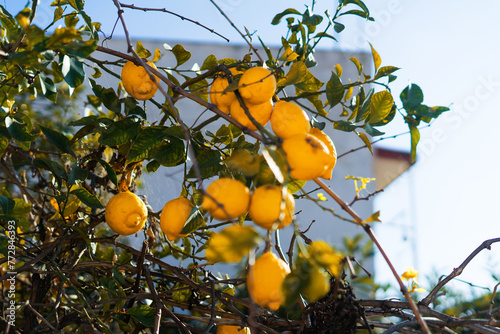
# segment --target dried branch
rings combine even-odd
[[[500,242],[500,238],[490,239],[485,241],[470,254],[460,266],[456,268],[445,278],[436,285],[433,289],[425,298],[420,301],[420,304],[424,305],[428,305],[433,301],[440,289],[446,285],[450,281],[454,278],[460,275],[468,264],[472,261],[474,257],[478,255],[482,250],[486,249],[490,250],[493,243]]]

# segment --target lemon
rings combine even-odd
[[[204,197],[201,207],[208,211],[211,216],[215,219],[221,220],[234,219],[246,213],[248,210],[250,199],[250,190],[240,181],[229,178],[221,178],[211,183],[207,188],[206,193],[210,196],[204,196]],[[223,210],[219,205],[219,204],[223,206]]]
[[[325,133],[321,130],[317,128],[311,128],[310,133],[320,140],[327,148],[327,152],[330,157],[330,163],[325,171],[320,177],[325,179],[330,180],[332,176],[332,172],[336,164],[337,160],[337,155],[335,146],[331,138]]]
[[[210,88],[210,93],[209,95],[211,103],[216,105],[221,111],[227,114],[229,113],[229,108],[231,104],[236,98],[235,92],[223,92],[228,87],[229,83],[228,79],[222,74],[218,74],[215,78]],[[236,75],[243,72],[239,71],[238,72],[235,68],[231,68],[230,71],[232,75]]]
[[[270,119],[273,132],[280,138],[285,139],[294,135],[308,133],[310,130],[310,120],[307,114],[295,103],[284,101],[277,101]]]
[[[261,104],[271,99],[276,91],[276,79],[271,71],[262,67],[253,67],[244,72],[239,81],[238,86],[238,90],[245,102],[252,104]]]
[[[286,188],[271,184],[266,184],[255,189],[252,194],[250,203],[249,212],[250,217],[254,223],[263,228],[269,230],[273,228],[274,223],[278,222],[276,229],[279,229],[289,225],[292,221],[292,217],[294,209],[295,203],[293,196]],[[281,220],[278,219],[282,216]]]
[[[138,100],[147,100],[151,98],[157,93],[158,87],[155,82],[153,82],[148,74],[145,69],[141,66],[137,66],[131,61],[127,61],[123,67],[121,73],[121,77],[122,83],[127,93],[133,97]],[[156,67],[153,62],[147,60],[146,63],[150,66],[156,69]],[[158,83],[159,81],[158,77],[154,76]]]
[[[273,108],[272,100],[271,99],[263,103],[255,105],[253,104],[245,104],[253,118],[260,124],[264,126],[269,122]],[[256,132],[257,128],[248,117],[237,99],[234,99],[230,107],[230,111],[231,117],[237,120],[238,122],[252,130]]]
[[[162,231],[166,234],[167,238],[171,241],[175,240],[175,239],[187,236],[186,234],[180,234],[190,214],[194,207],[192,203],[188,199],[184,197],[178,197],[178,198],[168,201],[165,205],[161,213],[160,219],[160,223]]]
[[[284,303],[284,296],[282,290],[283,281],[290,272],[290,268],[286,263],[271,252],[267,252],[257,259],[254,264],[250,269],[247,276],[247,288],[250,296],[255,303],[260,306],[269,308],[272,310],[276,310]]]
[[[249,328],[247,327],[236,326],[230,325],[219,325],[217,329],[217,334],[250,334],[251,332]]]
[[[105,219],[109,227],[115,232],[121,235],[130,235],[136,233],[143,228],[148,216],[148,212],[145,204],[136,194],[126,191],[115,195],[108,201],[105,211]]]
[[[302,292],[307,299],[311,302],[315,302],[319,299],[323,297],[329,292],[330,288],[330,284],[329,279],[325,271],[321,268],[315,265],[309,272],[309,281],[307,286]]]
[[[328,148],[321,141],[311,134],[297,134],[284,140],[282,144],[282,148],[286,154],[286,158],[290,168],[290,175],[295,178],[301,180],[311,180],[321,176],[324,174],[327,168],[331,163],[331,158],[328,154]]]

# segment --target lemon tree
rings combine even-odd
[[[399,112],[408,126],[413,157],[419,140],[419,125],[431,122],[449,108],[425,106],[421,88],[412,83],[396,99],[391,88],[398,67],[382,65],[381,57],[372,46],[370,64],[364,66],[355,56],[350,59],[356,75],[347,79],[340,64],[331,69],[328,81],[322,82],[314,75],[315,49],[322,40],[335,41],[344,28],[342,16],[372,20],[364,1],[340,0],[333,14],[314,12],[314,2],[303,11],[288,7],[274,16],[271,23],[284,30],[279,49],[272,50],[248,31],[240,34],[250,50],[234,58],[222,58],[215,49],[212,54],[196,55],[204,61],[194,65],[191,52],[180,44],[146,48],[127,27],[124,11],[160,12],[166,16],[174,14],[166,9],[144,8],[115,1],[117,28],[126,30],[125,52],[107,48],[100,25],[100,17],[89,17],[83,0],[63,0],[50,2],[51,22],[41,27],[35,19],[39,1],[31,1],[17,14],[0,5],[0,171],[3,183],[0,188],[0,279],[9,292],[1,295],[13,312],[0,319],[6,332],[33,333],[154,333],[353,332],[358,328],[392,327],[372,316],[404,314],[411,318],[392,329],[430,331],[422,315],[439,292],[433,291],[417,307],[410,293],[421,291],[414,276],[409,290],[394,268],[396,282],[405,300],[388,305],[374,299],[379,288],[360,263],[372,254],[372,243],[385,255],[370,226],[379,220],[379,212],[363,218],[338,194],[332,174],[341,162],[335,144],[337,137],[326,135],[327,127],[336,134],[343,132],[368,152],[375,137],[384,135],[384,128]],[[343,246],[309,238],[307,222],[301,221],[299,203],[313,218],[317,209],[328,212],[335,223],[356,224],[369,238],[349,237]],[[463,328],[489,333],[496,320],[463,320],[432,310],[435,331]],[[143,173],[156,173],[164,178],[181,174],[178,185],[144,184]],[[161,190],[155,196],[163,205],[155,209],[145,194],[148,186]],[[361,285],[374,300],[357,300],[355,293]],[[183,17],[200,29],[211,29],[198,22],[204,19]],[[186,114],[195,115],[195,124],[185,124]],[[330,221],[314,222],[326,230],[332,226]],[[363,181],[363,190],[370,178],[349,176]],[[158,61],[169,54],[167,66]]]

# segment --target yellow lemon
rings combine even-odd
[[[145,204],[136,194],[126,191],[115,195],[108,201],[105,211],[105,219],[109,227],[115,232],[121,235],[130,235],[136,233],[143,228],[148,216],[148,212]]]
[[[185,197],[178,197],[178,198],[168,201],[165,205],[161,213],[160,219],[160,223],[162,231],[166,234],[167,238],[171,241],[175,240],[175,239],[187,236],[187,234],[180,234],[186,222],[189,217],[191,212],[194,207],[192,203]]]
[[[138,100],[147,100],[152,98],[156,93],[159,87],[151,79],[145,69],[141,66],[137,66],[131,61],[127,61],[123,67],[121,73],[121,77],[122,83],[127,93],[133,97]],[[156,67],[153,62],[147,60],[147,64],[152,67],[156,69]],[[159,81],[158,77],[154,76],[158,83]]]
[[[307,287],[303,291],[304,296],[311,302],[315,302],[319,299],[323,297],[329,292],[330,288],[330,284],[329,279],[326,272],[321,268],[315,265],[309,272],[309,281]]]
[[[238,90],[245,102],[252,104],[261,104],[271,99],[276,91],[276,79],[271,71],[262,67],[253,67],[244,72],[239,81],[238,86]]]
[[[255,120],[260,124],[264,126],[269,122],[273,108],[272,100],[271,99],[266,102],[257,105],[251,104],[245,104],[248,110]],[[234,99],[230,107],[230,111],[231,117],[237,120],[238,122],[252,130],[256,132],[257,128],[247,116],[243,108],[237,99]]]
[[[273,132],[280,138],[285,139],[294,135],[308,133],[310,130],[310,120],[307,114],[295,103],[284,101],[277,101],[270,119]]]
[[[254,264],[250,269],[247,276],[247,288],[250,296],[257,305],[271,309],[276,310],[283,304],[284,300],[282,289],[283,282],[286,276],[290,273],[290,269],[288,265],[274,254],[270,252],[267,252],[257,259]]]
[[[217,329],[217,334],[250,334],[251,332],[249,328],[247,327],[236,326],[230,325],[219,325]]]
[[[290,168],[290,175],[295,178],[301,180],[311,180],[321,176],[324,174],[327,168],[331,163],[331,158],[328,154],[328,149],[321,141],[311,134],[297,134],[284,140],[282,144],[282,148],[286,154],[286,158]]]
[[[222,74],[218,74],[215,78],[210,88],[209,95],[211,103],[216,105],[221,111],[227,114],[229,113],[229,109],[231,104],[236,97],[234,92],[223,92],[228,87],[229,83],[228,79]],[[232,75],[236,75],[243,72],[236,70],[236,68],[231,68],[230,71]]]
[[[330,180],[332,176],[332,172],[336,164],[337,160],[337,155],[335,146],[331,138],[325,133],[321,130],[316,128],[311,128],[310,133],[320,140],[326,146],[328,150],[327,152],[330,157],[330,163],[325,171],[320,177],[325,179]]]
[[[249,212],[250,217],[254,223],[263,228],[268,230],[272,229],[274,224],[278,221],[277,229],[287,226],[292,222],[292,218],[294,211],[295,202],[292,194],[285,188],[271,184],[266,184],[255,189],[252,194],[250,203]],[[281,216],[282,220],[278,220]]]
[[[204,196],[204,197],[201,207],[208,211],[211,216],[215,219],[222,220],[226,220],[231,218],[235,219],[248,211],[250,199],[250,190],[240,181],[229,178],[221,178],[211,183],[207,188],[206,191],[209,196]],[[222,209],[219,204],[223,207]]]

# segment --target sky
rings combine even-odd
[[[447,274],[461,263],[482,241],[500,236],[496,194],[500,186],[497,137],[500,88],[500,50],[498,38],[500,23],[496,16],[500,9],[500,2],[485,0],[470,1],[462,0],[421,1],[403,0],[365,0],[376,22],[353,19],[344,21],[347,28],[338,37],[338,43],[326,42],[319,47],[346,50],[368,50],[368,40],[382,57],[382,64],[400,67],[398,78],[392,87],[395,97],[409,83],[418,84],[423,90],[425,104],[447,106],[452,109],[427,128],[422,129],[416,165],[375,198],[376,209],[381,211],[382,224],[375,225],[376,232],[399,271],[411,265],[420,271],[421,281],[439,274]],[[306,0],[220,0],[216,2],[234,22],[261,37],[269,45],[277,45],[284,30],[284,23],[276,27],[269,24],[275,14],[289,7],[303,10]],[[207,41],[226,44],[224,39],[199,26],[165,13],[145,13],[124,9],[129,30],[135,37],[159,40]],[[208,0],[187,1],[141,1],[141,7],[163,7],[182,16],[193,19],[222,34],[233,43],[242,44],[242,40]],[[491,251],[483,251],[467,268],[460,278],[473,284],[491,288],[494,283],[489,272],[499,267],[500,245],[493,246]],[[102,29],[110,36],[116,17],[116,8],[111,0],[101,1],[86,0],[86,11],[93,18],[103,23]],[[409,151],[409,135],[404,135],[395,139],[381,142],[380,146]],[[376,268],[378,280],[391,281],[387,266],[378,258]],[[52,1],[42,0],[37,20],[50,22],[52,14],[45,7]],[[333,11],[336,1],[319,1],[316,5],[316,12]],[[0,0],[7,9],[14,12],[26,1],[12,0]],[[404,132],[404,126],[397,125],[384,128],[389,135]],[[119,24],[113,34],[118,37],[124,36]],[[458,282],[455,286],[468,289],[468,285]]]

